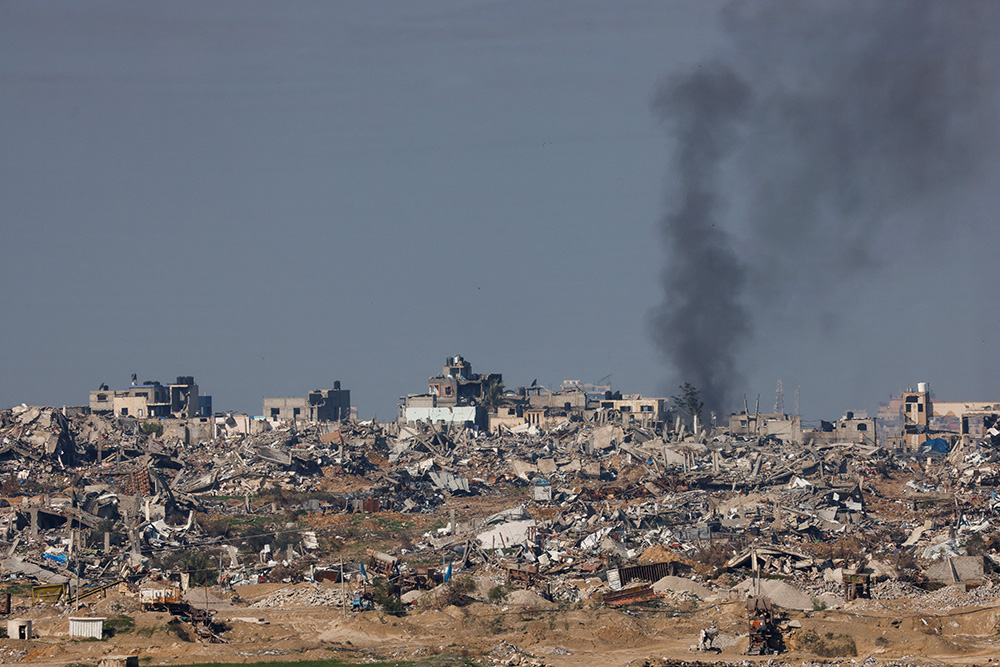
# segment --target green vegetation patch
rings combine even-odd
[[[150,421],[142,424],[140,428],[143,434],[159,437],[163,435],[164,429],[163,425],[158,421]]]
[[[801,648],[818,656],[827,658],[840,657],[850,657],[858,655],[854,639],[848,635],[828,632],[821,636],[812,630],[806,630],[800,637],[799,644]]]
[[[132,632],[135,627],[135,621],[131,616],[123,615],[118,615],[105,620],[103,626],[104,637],[112,637],[118,634]]]

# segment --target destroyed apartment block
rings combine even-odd
[[[530,387],[520,387],[515,390],[504,390],[502,374],[481,375],[473,373],[471,364],[456,354],[447,358],[440,375],[429,377],[427,393],[408,395],[399,407],[399,424],[423,423],[476,428],[492,435],[535,436],[564,427],[573,421],[587,421],[595,424],[624,423],[650,428],[660,425],[667,419],[667,398],[645,398],[640,395],[623,395],[619,392],[588,393],[579,386],[568,386],[552,392],[534,382]]]

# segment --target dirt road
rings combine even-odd
[[[217,615],[231,628],[224,633],[227,643],[210,643],[195,637],[167,614],[141,611],[135,598],[113,596],[76,611],[41,605],[16,611],[15,617],[32,619],[36,640],[4,640],[0,662],[42,665],[95,664],[103,654],[136,654],[152,665],[204,662],[244,662],[337,658],[361,661],[372,658],[406,660],[446,652],[480,658],[483,664],[494,664],[515,654],[546,665],[656,665],[661,659],[738,662],[746,659],[746,622],[742,604],[736,600],[698,607],[686,612],[664,608],[637,610],[533,608],[475,603],[464,607],[424,608],[398,618],[377,612],[353,613],[329,606],[309,606],[260,608],[228,603],[219,592],[211,596]],[[911,609],[891,601],[860,601],[841,609],[786,614],[792,626],[783,632],[788,651],[777,659],[785,663],[861,661],[870,658],[879,663],[920,664],[985,664],[1000,653],[1000,605],[942,611]],[[135,624],[100,642],[67,638],[69,616],[128,617]],[[694,652],[699,630],[714,620],[719,628],[716,653]],[[272,584],[245,588],[241,597],[248,601],[310,584],[292,587]]]

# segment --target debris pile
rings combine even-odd
[[[467,428],[366,422],[274,424],[251,434],[224,427],[218,439],[190,444],[138,421],[21,405],[0,413],[0,521],[4,578],[32,581],[37,604],[75,604],[120,585],[145,586],[160,580],[182,588],[216,583],[232,602],[259,608],[327,606],[404,612],[408,604],[426,604],[428,597],[407,592],[434,590],[432,598],[539,607],[544,604],[624,607],[651,602],[679,609],[705,601],[763,599],[776,609],[807,611],[850,605],[855,609],[905,597],[943,609],[984,604],[999,595],[993,527],[999,502],[993,490],[1000,464],[992,435],[939,456],[854,442],[787,443],[773,435],[753,438],[719,429],[694,431],[631,421],[621,414],[586,419],[569,417],[549,429],[499,429],[494,435]],[[290,584],[259,599],[240,599],[241,586],[266,582]],[[458,591],[455,582],[470,574],[491,585]],[[189,610],[186,614],[218,640],[223,631]],[[508,664],[532,664],[515,652],[500,658]]]

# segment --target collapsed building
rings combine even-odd
[[[0,412],[0,479],[7,506],[0,508],[3,577],[33,582],[40,602],[59,604],[120,584],[147,588],[159,580],[185,587],[183,554],[208,553],[226,594],[237,597],[241,585],[267,581],[337,581],[344,586],[324,592],[321,604],[362,609],[376,579],[390,579],[403,604],[418,604],[455,573],[483,578],[566,604],[594,600],[613,607],[667,601],[754,598],[788,611],[864,604],[866,597],[934,598],[933,584],[962,584],[963,600],[997,591],[994,490],[1000,478],[1000,452],[988,434],[938,457],[857,438],[857,415],[827,439],[784,440],[773,432],[704,427],[663,418],[643,423],[640,399],[593,397],[571,386],[561,420],[493,429],[443,422],[267,421],[257,430],[235,424],[196,444],[168,433],[145,432],[138,421],[120,415],[24,406]],[[550,404],[533,408],[559,410],[557,392],[523,391]],[[211,637],[224,634],[210,619],[186,611]],[[370,557],[344,557],[346,540],[358,540]],[[272,598],[254,604],[279,605],[293,598]],[[404,534],[406,523],[427,528]],[[372,526],[350,536],[350,526]],[[479,499],[492,510],[476,511]]]

